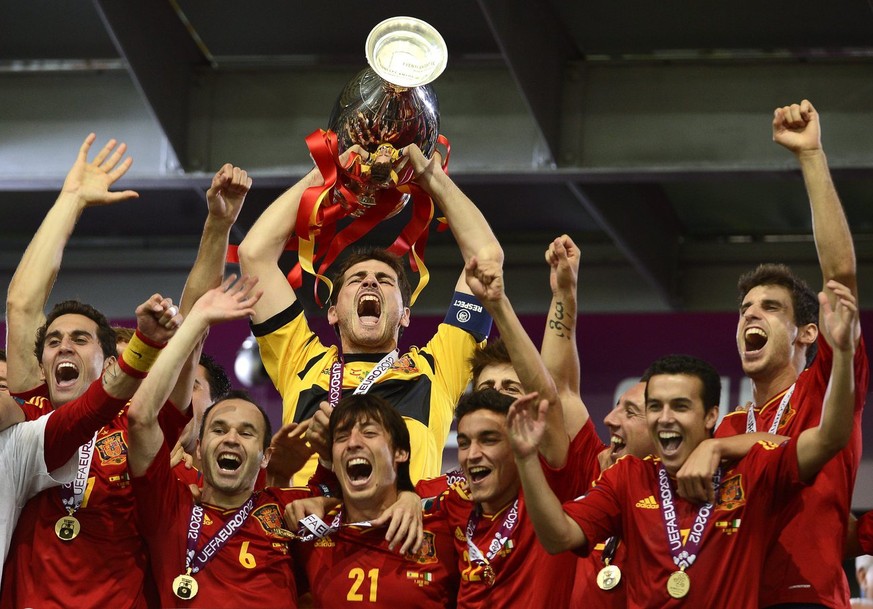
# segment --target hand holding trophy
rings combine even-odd
[[[356,75],[339,95],[330,118],[328,131],[316,131],[307,138],[307,146],[324,179],[324,185],[308,189],[303,197],[296,222],[301,267],[329,284],[323,274],[344,248],[360,238],[380,222],[399,213],[409,201],[413,201],[413,216],[389,250],[398,255],[410,254],[410,265],[415,272],[423,265],[423,252],[429,224],[433,216],[433,204],[429,197],[413,183],[413,166],[403,156],[406,147],[414,143],[428,159],[432,157],[439,141],[448,148],[448,142],[439,135],[439,109],[437,97],[430,83],[442,73],[447,63],[447,48],[440,34],[429,24],[411,17],[394,17],[376,25],[367,37],[366,54],[370,66]],[[427,283],[427,271],[421,267],[419,284],[413,299]],[[298,266],[288,277],[292,284],[300,285],[301,271]],[[338,232],[336,222],[350,216],[353,221]],[[341,163],[340,156],[351,149],[350,159]],[[314,263],[320,263],[316,273]]]

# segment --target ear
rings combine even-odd
[[[115,356],[110,356],[104,360],[102,371],[104,372],[111,366],[117,362],[117,357]]]
[[[199,437],[196,441],[195,448],[195,453],[197,458],[197,462],[202,464],[201,447],[201,443]]]
[[[410,456],[408,451],[400,449],[395,449],[394,454],[395,465],[401,463],[408,461]]]
[[[411,311],[409,307],[404,307],[403,311],[400,317],[399,323],[401,327],[405,328],[409,326],[410,322],[410,315]]]
[[[261,461],[260,468],[264,470],[267,466],[273,453],[273,447],[268,447],[263,456]]]
[[[719,407],[716,405],[708,408],[705,415],[704,422],[707,431],[711,434],[715,427],[718,419],[719,413]]]
[[[337,324],[338,320],[338,316],[336,312],[336,305],[332,305],[328,308],[327,315],[327,319],[329,324],[333,326]]]
[[[819,329],[817,325],[813,323],[809,323],[802,326],[798,327],[798,332],[796,340],[799,344],[807,346],[816,342],[819,333]]]

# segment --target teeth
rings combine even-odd
[[[73,363],[64,361],[66,362],[62,362],[58,364],[58,369],[66,368],[70,368],[74,370],[77,370],[77,368]]]
[[[681,438],[681,434],[677,432],[673,431],[659,431],[659,438],[665,440],[676,439]]]
[[[350,460],[347,464],[348,467],[359,465],[369,465],[369,463],[366,459],[362,458],[358,457],[360,458],[354,458]]]
[[[767,333],[761,329],[756,327],[746,329],[745,336],[748,337],[755,335],[760,336],[767,339]]]
[[[623,439],[615,435],[611,436],[610,441],[613,446],[624,446],[625,443]]]
[[[374,295],[370,294],[366,294],[361,297],[360,301],[362,302],[367,301],[371,301],[378,302],[378,298]]]
[[[216,458],[219,460],[228,460],[238,464],[242,461],[238,456],[233,454],[223,453]]]

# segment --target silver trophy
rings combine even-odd
[[[383,21],[373,28],[366,41],[366,56],[370,67],[361,71],[347,84],[337,100],[329,121],[329,129],[336,134],[339,154],[356,143],[370,153],[369,159],[359,167],[357,173],[346,172],[341,178],[345,187],[357,198],[351,202],[338,190],[334,190],[334,202],[342,205],[354,216],[360,217],[379,203],[383,193],[412,180],[413,168],[407,164],[397,173],[401,149],[415,142],[428,159],[435,152],[439,133],[439,110],[437,96],[430,84],[444,71],[447,61],[447,47],[439,32],[424,21],[410,17],[395,17]],[[406,193],[399,197],[385,197],[396,202],[396,207],[385,217],[391,217],[402,209],[409,197]]]

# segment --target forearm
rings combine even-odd
[[[288,240],[294,233],[294,229],[297,219],[301,198],[307,188],[319,185],[321,177],[317,169],[314,169],[291,188],[277,198],[261,215],[248,232],[239,249],[240,260],[244,272],[250,275],[262,276],[258,269],[261,267],[276,266]]]
[[[576,295],[560,291],[553,296],[549,310],[541,350],[542,361],[552,377],[559,392],[566,392],[578,394],[580,390],[580,367],[578,349],[576,341],[576,328],[577,308]]]
[[[193,349],[208,326],[205,320],[195,312],[186,319],[157,359],[148,374],[132,397],[128,415],[130,421],[142,424],[157,424],[158,413],[167,400],[180,374],[180,370]]]
[[[25,420],[24,412],[16,401],[10,396],[4,393],[0,393],[0,431],[4,430],[9,427]]]
[[[856,275],[856,260],[852,237],[845,214],[830,173],[825,153],[821,149],[801,152],[797,155],[809,199],[812,217],[813,233],[824,281],[834,279],[847,286],[857,294]]]
[[[733,436],[718,438],[707,440],[707,442],[713,442],[714,447],[719,460],[723,460],[732,461],[742,459],[758,442],[763,441],[771,442],[775,444],[780,444],[788,438],[787,436],[782,436],[771,434],[764,432],[758,432],[754,433],[738,434]]]
[[[535,346],[521,324],[508,299],[505,296],[497,301],[488,301],[484,304],[496,323],[508,352],[514,369],[526,392],[536,392],[540,400],[547,400],[550,406],[547,413],[546,433],[540,446],[540,451],[552,467],[563,467],[569,445],[569,439],[565,429],[562,406],[553,379],[547,370]]]
[[[428,192],[444,215],[466,262],[475,256],[481,261],[492,260],[503,264],[503,251],[486,220],[479,209],[443,171],[434,169],[420,185]]]
[[[854,427],[854,390],[853,355],[852,351],[835,350],[829,383],[825,395],[821,420],[818,427],[806,430],[799,437],[797,450],[798,454],[798,467],[801,479],[807,481],[811,480],[824,465],[828,461],[847,445]]]
[[[184,286],[180,305],[180,311],[185,317],[198,299],[209,290],[220,285],[224,278],[226,255],[232,223],[224,221],[208,216],[202,234],[197,256]]]
[[[525,506],[539,541],[549,553],[554,554],[585,545],[587,541],[584,534],[577,524],[570,519],[564,511],[560,502],[549,486],[536,454],[523,459],[515,458],[524,492]]]
[[[98,430],[113,420],[124,407],[126,399],[113,397],[104,390],[101,382],[93,382],[82,396],[53,411],[46,424],[45,435],[45,461],[48,471],[52,471],[62,466],[74,455],[80,446],[88,442]]]
[[[21,392],[34,388],[39,382],[39,365],[32,351],[37,329],[45,322],[44,309],[61,264],[63,252],[84,206],[79,198],[73,195],[62,193],[47,214],[24,253],[20,262],[10,282],[7,294],[7,343],[10,347],[7,354],[8,364],[8,382],[11,392]]]

